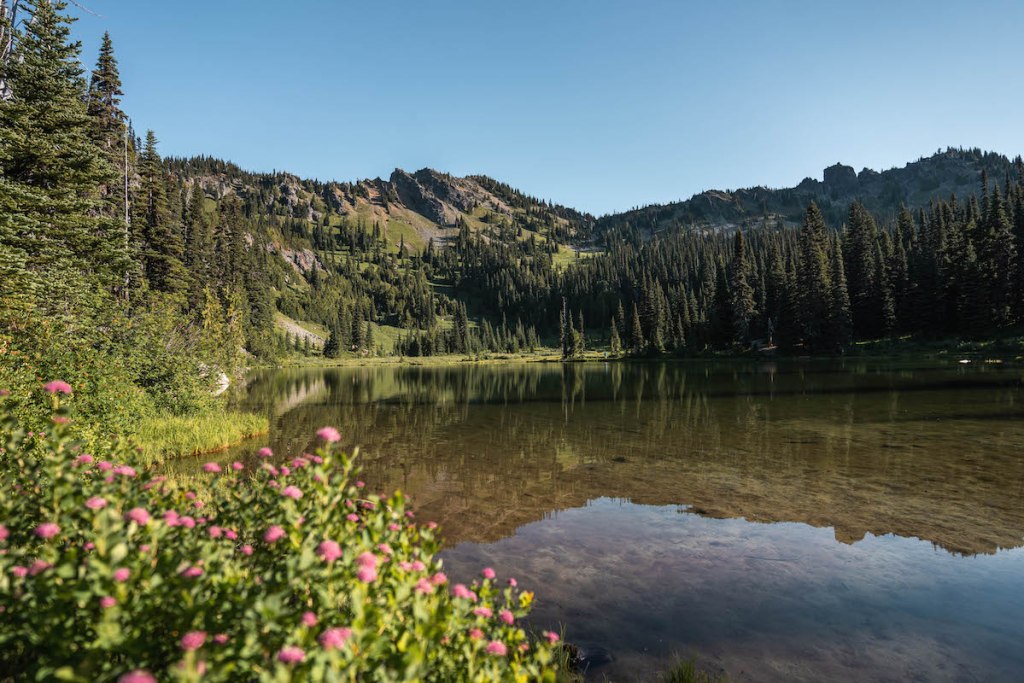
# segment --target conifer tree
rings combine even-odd
[[[70,302],[96,297],[95,283],[111,289],[120,281],[119,260],[114,257],[120,244],[111,241],[117,227],[99,213],[98,187],[111,181],[112,171],[103,161],[90,135],[90,121],[84,104],[85,90],[79,58],[80,44],[70,40],[70,17],[61,14],[67,5],[60,1],[40,0],[35,4],[32,21],[26,23],[3,74],[10,96],[0,99],[0,297],[9,305],[38,305],[50,310],[65,309]]]
[[[621,341],[618,330],[615,317],[613,317],[611,322],[610,335],[610,355],[617,357],[621,355],[622,351]]]
[[[148,131],[139,167],[140,181],[140,206],[144,245],[143,254],[146,278],[153,290],[170,293],[184,292],[188,285],[187,273],[182,262],[184,247],[178,219],[172,211],[167,194],[167,180],[161,159],[156,149],[157,141],[153,131]]]
[[[799,266],[797,270],[797,282],[799,317],[802,334],[806,343],[813,348],[821,348],[826,342],[831,286],[828,275],[827,243],[826,228],[823,218],[816,204],[812,201],[806,211],[799,237]]]
[[[634,300],[632,311],[632,329],[630,339],[630,352],[634,355],[639,355],[643,353],[646,347],[640,315],[635,301]]]
[[[852,204],[849,211],[844,248],[844,264],[848,280],[848,285],[851,302],[851,310],[854,327],[861,336],[873,337],[878,335],[881,331],[880,309],[882,284],[877,279],[880,272],[877,256],[878,237],[877,224],[859,201]]]
[[[842,348],[850,343],[852,339],[852,320],[842,250],[836,247],[832,252],[831,271],[831,283],[832,287],[830,304],[831,308],[831,337],[830,341],[835,347]]]
[[[730,265],[730,274],[729,292],[731,299],[731,308],[733,331],[733,339],[745,343],[750,342],[750,327],[755,311],[754,291],[748,281],[748,275],[749,265],[747,261],[746,247],[743,232],[738,230],[735,235],[733,259]]]

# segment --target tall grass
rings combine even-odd
[[[265,416],[239,412],[215,412],[191,416],[159,416],[144,418],[133,436],[133,440],[141,449],[139,457],[144,465],[177,457],[222,450],[239,443],[244,439],[268,433],[269,423]]]

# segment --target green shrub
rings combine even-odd
[[[434,525],[414,524],[400,492],[385,499],[363,493],[350,457],[336,450],[337,432],[327,427],[319,433],[324,447],[284,465],[204,467],[211,480],[203,499],[172,480],[142,476],[129,466],[130,450],[85,453],[68,435],[68,416],[58,403],[66,384],[48,387],[56,408],[53,425],[45,434],[20,431],[1,405],[0,481],[0,671],[17,679],[112,680],[134,681],[163,680],[417,680],[434,681],[555,680],[555,635],[532,640],[520,624],[530,608],[532,594],[498,584],[489,568],[473,584],[450,587],[434,554],[439,547]]]

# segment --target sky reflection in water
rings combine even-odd
[[[565,624],[567,637],[614,659],[594,670],[594,679],[642,680],[688,654],[735,680],[851,679],[1018,680],[1024,675],[1024,590],[1024,424],[1022,371],[1008,366],[846,364],[650,363],[289,370],[254,375],[244,401],[271,414],[271,444],[278,453],[300,453],[317,427],[331,423],[363,451],[364,477],[375,489],[401,488],[412,497],[421,518],[439,521],[446,533],[445,561],[452,575],[470,577],[486,564],[538,591],[537,626]],[[249,444],[227,458],[242,457],[260,444]]]

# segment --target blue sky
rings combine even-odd
[[[389,175],[395,166],[411,170],[427,166],[457,174],[484,173],[538,196],[599,214],[688,197],[705,189],[756,185],[789,186],[835,162],[883,170],[949,146],[982,147],[1013,156],[1024,151],[1024,90],[1021,86],[1024,2],[805,1],[689,2],[577,0],[361,0],[179,0],[79,0],[99,17],[84,14],[74,30],[84,44],[83,61],[91,69],[103,30],[111,32],[126,91],[124,105],[138,130],[155,129],[164,155],[211,154],[253,170],[286,170],[311,178],[346,180]]]

